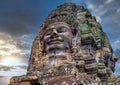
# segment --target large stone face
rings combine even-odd
[[[40,30],[33,43],[29,64],[28,70],[26,75],[11,78],[10,83],[10,85],[119,85],[120,83],[118,78],[112,75],[115,70],[115,63],[117,60],[117,58],[113,52],[112,48],[106,35],[103,31],[101,25],[96,21],[95,17],[91,15],[89,11],[82,6],[78,6],[74,4],[70,3],[66,3],[64,4],[59,6],[49,14],[45,21],[40,28]]]

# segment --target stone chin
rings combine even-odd
[[[53,54],[48,54],[47,56],[49,57],[44,63],[45,68],[56,67],[62,66],[66,65],[73,64],[73,63],[74,62],[70,63],[71,61],[70,54],[69,53],[61,52],[59,53],[58,53],[51,55]]]

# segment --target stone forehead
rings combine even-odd
[[[57,26],[63,26],[67,28],[70,28],[69,24],[68,24],[64,22],[57,22],[53,23],[47,26],[47,28],[53,28]]]
[[[65,22],[55,22],[50,24],[49,24],[45,27],[40,30],[40,36],[41,34],[40,38],[43,39],[44,33],[45,33],[47,29],[54,28],[58,26],[62,26],[66,28],[67,30],[67,28],[70,29],[71,33],[72,31],[72,27],[68,24]]]

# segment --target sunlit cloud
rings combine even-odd
[[[23,63],[26,64],[24,63],[28,64],[27,63],[26,61],[25,63],[26,57],[25,55],[31,52],[27,51],[31,49],[23,49],[19,47],[17,43],[18,43],[16,39],[13,39],[15,38],[9,35],[10,34],[2,33],[0,31],[0,64],[3,65],[10,66],[14,65],[12,66],[17,65],[22,65]]]
[[[14,76],[26,74],[27,70],[26,71],[27,67],[28,66],[8,66],[0,65],[0,76]]]
[[[0,80],[0,85],[8,85],[10,77],[2,77],[1,75]]]
[[[0,76],[4,76],[8,77],[8,76],[10,77],[15,76],[22,75],[26,74],[27,71],[28,61],[30,53],[30,49],[32,44],[32,40],[30,35],[23,35],[18,37],[14,37],[6,33],[0,32]],[[4,83],[8,83],[9,78],[7,81],[2,80],[1,82],[0,80],[0,84],[2,81],[4,85]]]
[[[0,63],[2,65],[8,66],[19,65],[20,64],[19,60],[15,59],[17,58],[12,57],[8,57],[3,59],[2,59]]]

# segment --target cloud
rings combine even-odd
[[[120,44],[120,40],[116,40],[115,42],[114,40],[114,44]]]
[[[108,4],[112,2],[114,0],[106,0],[105,3],[106,4]]]
[[[90,2],[86,2],[87,6],[87,8],[91,11],[92,15],[96,17],[96,19],[98,22],[102,22],[102,20],[101,16],[105,14],[106,12],[106,10],[102,8],[105,7],[101,4],[99,5],[95,5],[95,4]]]
[[[32,45],[32,41],[33,43],[34,38],[32,34],[26,34],[28,35],[23,35],[16,38],[14,39],[18,42],[17,43],[16,45],[20,48],[22,49],[26,49],[23,51],[27,50],[25,51],[30,50],[30,49]]]
[[[38,4],[40,4],[38,0],[31,2],[33,1],[25,0],[27,1],[23,0],[18,1],[14,0],[10,1],[12,2],[6,1],[1,1],[0,6],[1,4],[0,11],[0,30],[1,32],[5,32],[11,35],[16,36],[20,36],[26,34],[34,34],[32,33],[37,32],[38,28],[38,24],[40,24],[40,21],[42,17],[41,12],[42,9],[39,8],[40,5]]]
[[[10,15],[8,16],[9,15],[4,15],[2,16],[2,20],[0,20],[0,27],[1,25],[0,29],[1,28],[0,30],[1,32],[5,32],[11,35],[18,36],[20,36],[24,34],[28,34],[35,33],[33,32],[37,29],[35,29],[36,27],[35,26],[35,22],[38,23],[36,21],[32,22],[32,20],[34,20],[33,16],[35,15],[31,15],[31,18],[30,15],[24,15],[20,14],[22,15],[17,15],[17,14],[13,12],[14,13],[8,13],[10,12],[6,13]],[[30,11],[28,10],[27,10],[28,14],[33,14],[28,12]],[[16,12],[19,14],[21,13]]]
[[[11,66],[6,66],[0,65],[0,71],[10,71],[10,70],[14,68]],[[0,74],[0,76],[1,76],[1,75]]]
[[[0,72],[3,72],[1,71],[5,72],[10,71],[8,72],[15,71],[26,71],[27,70],[27,66],[25,65],[20,66],[22,65],[19,66],[10,66],[0,65]],[[4,74],[3,73],[3,75],[4,75]],[[0,76],[1,76],[1,75],[0,74]]]
[[[87,5],[88,3],[88,9],[95,10],[95,6],[91,3],[88,2]]]
[[[18,38],[16,39],[10,35],[5,33],[1,33],[0,31],[0,62],[1,60],[0,64],[6,64],[7,63],[8,64],[10,62],[12,63],[13,59],[14,60],[16,60],[16,63],[15,65],[21,65],[19,64],[23,65],[21,64],[27,64],[30,52],[30,48],[32,44],[29,44],[33,41],[29,41],[31,40],[29,36],[28,35],[28,37],[21,38],[20,36],[21,39],[18,41],[16,40],[20,38]],[[13,62],[14,63],[15,63],[15,61]],[[29,37],[29,39],[27,38]],[[9,60],[11,59],[11,61]],[[12,65],[11,63],[10,66],[11,65]],[[27,47],[24,47],[25,46]]]
[[[26,70],[27,66],[1,66],[0,64],[0,76],[4,76],[9,77],[20,75],[18,76],[26,74],[27,70],[27,68]]]
[[[120,75],[120,62],[117,62],[116,65],[115,69],[115,73],[116,75]]]
[[[113,50],[120,49],[120,40],[114,40],[116,41],[112,42],[112,47],[115,49]]]
[[[88,9],[91,10],[92,14],[96,16],[99,16],[100,18],[105,14],[107,13],[107,9],[105,9],[105,5],[101,3],[103,3],[103,2],[98,4],[97,2],[97,4],[93,2],[86,2],[87,6]]]
[[[30,50],[32,43],[33,39],[33,35],[23,35],[18,37],[14,37],[11,35],[1,32],[0,33],[0,76],[14,76],[26,74],[28,65],[28,62],[30,54]],[[5,85],[6,85],[6,82],[8,81],[4,81],[1,77],[2,80],[0,80],[0,84],[4,83],[2,84],[4,85],[5,82]]]
[[[118,8],[116,12],[119,14],[120,14],[120,8]]]

